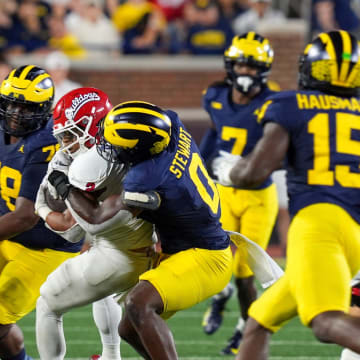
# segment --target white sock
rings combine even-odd
[[[245,322],[243,318],[241,317],[240,316],[238,322],[236,326],[236,330],[238,330],[242,333],[245,327]]]
[[[100,334],[102,345],[103,350],[102,351],[101,360],[121,360],[120,351],[120,338],[118,332],[118,328],[121,318],[122,314],[122,310],[119,304],[114,300],[113,296],[108,296],[108,297],[93,303],[92,310],[93,308],[93,317],[96,325]]]
[[[360,358],[360,354],[354,352],[348,349],[343,349],[340,360],[359,360]]]
[[[219,293],[213,296],[214,299],[217,300],[219,300],[228,297],[230,293],[233,289],[233,285],[229,282],[223,290]]]
[[[36,339],[38,351],[41,359],[44,360],[63,360],[66,352],[66,346],[63,328],[62,315],[57,315],[50,310],[44,298],[40,296],[38,299],[36,309]]]

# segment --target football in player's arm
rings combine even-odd
[[[63,200],[57,196],[55,191],[51,192],[47,185],[47,176],[55,169],[60,169],[67,174],[74,159],[80,157],[75,166],[83,172],[84,176],[77,175],[79,186],[84,187],[82,182],[89,176],[93,185],[92,192],[82,192],[94,202],[104,189],[98,191],[96,187],[107,186],[97,177],[101,174],[110,178],[118,177],[119,183],[122,176],[116,172],[106,172],[110,169],[100,156],[95,156],[88,168],[80,166],[78,162],[85,163],[87,158],[81,159],[81,155],[93,147],[99,123],[112,107],[108,97],[103,91],[92,87],[85,87],[70,91],[59,100],[55,107],[53,115],[53,132],[60,145],[60,149],[54,156],[49,165],[47,174],[44,178],[38,192],[35,207],[37,212],[45,221],[49,228],[69,241],[75,243],[85,237],[85,232],[75,221]],[[61,314],[78,304],[76,301],[89,302],[96,300],[93,293],[87,291],[86,286],[87,282],[82,275],[88,264],[92,262],[99,263],[104,255],[99,253],[96,242],[94,247],[91,251],[91,256],[87,253],[70,263],[66,262],[51,275],[41,289],[41,297],[38,301],[37,308],[37,319],[36,327],[39,352],[42,359],[62,358],[65,354],[65,345],[63,331],[58,325],[62,320]],[[102,345],[101,360],[113,360],[120,359],[120,341],[117,328],[121,318],[121,308],[114,298],[112,287],[109,296],[93,302],[93,317],[100,334]],[[51,298],[54,283],[61,283],[60,278],[65,276],[63,269],[67,269],[66,276],[69,280],[68,286],[64,286],[61,292],[62,296]],[[109,269],[99,268],[99,276]],[[56,314],[48,315],[51,309],[57,309]],[[82,296],[77,296],[75,291],[82,291]],[[94,355],[90,358],[98,359],[99,355]],[[81,282],[81,286],[77,286],[77,281]],[[63,297],[67,297],[67,301],[63,301]],[[74,303],[70,301],[76,299]]]
[[[261,113],[265,133],[250,155],[237,161],[236,166],[222,169],[235,186],[252,187],[257,185],[286,159],[289,205],[292,220],[289,231],[286,268],[285,275],[279,280],[256,301],[251,306],[242,344],[236,360],[252,359],[267,359],[270,334],[280,329],[284,323],[298,314],[303,324],[310,327],[320,341],[339,344],[360,354],[360,318],[349,315],[350,297],[350,280],[357,272],[360,253],[359,172],[359,154],[356,150],[357,140],[355,136],[360,114],[360,101],[358,96],[360,85],[360,69],[359,46],[357,39],[348,32],[340,30],[321,34],[307,45],[300,59],[299,70],[299,91],[284,92],[269,99]]]

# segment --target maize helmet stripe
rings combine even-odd
[[[224,55],[225,57],[234,61],[242,61],[248,59],[252,59],[258,63],[258,65],[261,65],[267,68],[270,68],[273,61],[273,51],[271,47],[268,39],[252,31],[245,34],[239,36],[235,36],[232,41],[232,44],[225,50]]]
[[[342,58],[340,72],[340,81],[345,83],[347,79],[349,72],[350,63],[352,51],[352,46],[351,39],[348,33],[344,31],[341,30],[340,33],[342,40],[343,45],[342,54]]]
[[[356,61],[350,61],[349,72],[348,79],[347,77],[346,83],[349,85],[353,84],[355,79],[358,75],[359,74],[360,60],[360,55],[358,51],[360,44],[353,38],[351,38],[352,47],[352,51],[350,55],[352,59],[356,59]]]
[[[143,124],[123,123],[119,122],[121,123],[114,124],[114,129],[119,130],[119,129],[124,130],[130,130],[139,131],[150,132],[148,133],[154,132],[159,135],[166,137],[168,133],[164,130],[147,125]]]
[[[19,68],[14,71],[14,77],[17,77],[21,79],[22,80],[34,80],[37,76],[45,73],[46,72],[42,69],[34,65],[25,65]]]
[[[130,139],[122,137],[120,132],[117,130],[129,130],[129,136],[137,136],[141,132],[155,133],[167,139],[168,135],[166,131],[150,126],[142,124],[122,123],[118,123],[113,125],[110,133],[107,131],[108,127],[106,126],[105,127],[104,135],[106,140],[111,141],[112,145],[119,146],[129,148],[134,148],[140,139]],[[109,125],[108,123],[104,125]]]
[[[155,111],[143,108],[138,108],[132,107],[130,108],[124,108],[117,110],[113,113],[115,117],[115,115],[125,113],[139,113],[146,114],[158,117],[160,118],[169,125],[170,125],[169,120],[167,117],[160,113]]]
[[[321,40],[325,45],[327,52],[328,53],[333,64],[330,69],[331,73],[331,80],[333,81],[337,81],[338,79],[338,65],[336,53],[333,42],[328,33],[323,33],[319,35],[319,36]]]
[[[248,40],[254,40],[255,38],[255,34],[256,36],[255,32],[251,31],[252,32],[249,32],[246,38]],[[258,40],[257,38],[256,40]]]
[[[351,70],[347,80],[347,83],[350,85],[354,83],[356,77],[360,76],[359,75],[360,59],[359,59],[356,65],[357,66],[352,66],[352,70]]]
[[[10,75],[13,77],[15,77],[19,78],[23,72],[25,68],[30,67],[31,69],[32,65],[25,65],[23,66],[22,66],[18,68],[13,70]]]
[[[171,123],[167,116],[163,114],[163,110],[157,106],[148,102],[140,101],[127,101],[129,102],[124,102],[118,105],[114,110],[116,109],[120,110],[122,108],[126,109],[133,108],[137,108],[141,110],[140,112],[146,113],[146,109],[153,112],[152,116],[159,117],[165,122],[167,126],[171,126]],[[127,112],[130,113],[132,111],[128,110],[123,112],[125,113]],[[149,111],[148,113],[150,115],[151,115]]]
[[[19,79],[24,80],[32,80],[31,78],[32,70],[36,67],[32,65],[29,65],[25,67],[19,76]]]
[[[120,136],[117,132],[115,128],[109,129],[105,127],[104,132],[104,136],[106,140],[107,141],[113,145],[122,147],[127,148],[133,148],[138,144],[139,140],[140,139],[127,139]]]

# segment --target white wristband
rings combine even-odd
[[[46,219],[49,214],[50,213],[54,211],[47,206],[41,206],[36,212],[46,223]]]

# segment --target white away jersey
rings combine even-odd
[[[68,175],[70,183],[77,188],[90,192],[97,190],[105,189],[98,200],[102,201],[111,195],[120,194],[122,190],[122,180],[126,171],[124,165],[115,163],[108,162],[100,156],[95,146],[88,151],[76,157],[70,167]],[[113,247],[121,250],[138,248],[148,246],[152,244],[153,225],[150,223],[141,219],[132,217],[129,212],[129,219],[125,224],[118,221],[107,220],[104,224],[99,224],[100,231],[93,235],[93,241],[95,244],[100,242],[105,246]],[[72,215],[77,219],[79,224],[86,232],[90,231],[83,226],[84,224],[76,213],[70,208]]]

